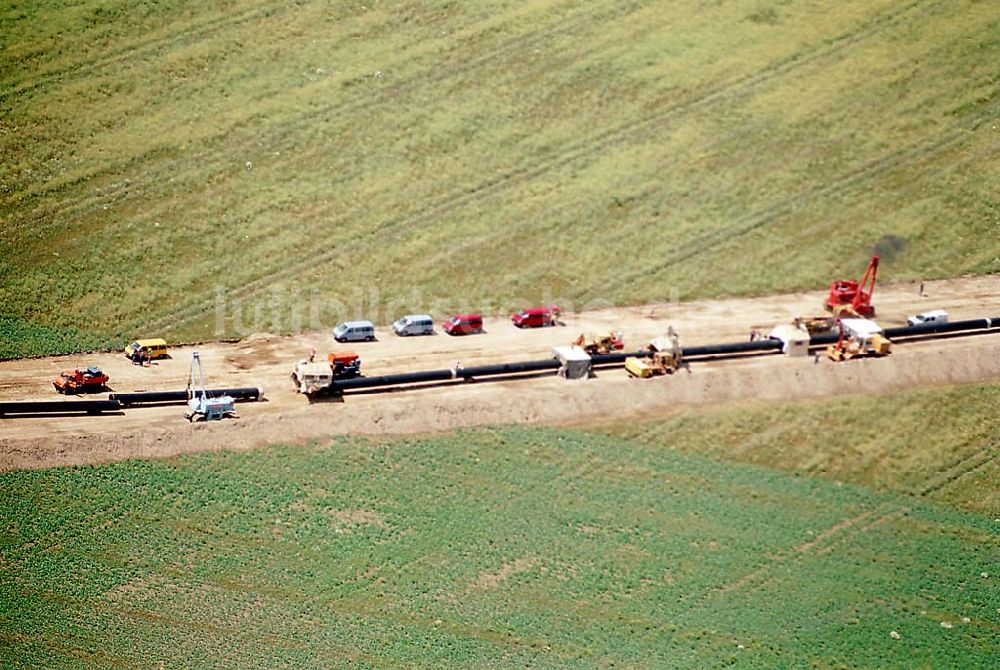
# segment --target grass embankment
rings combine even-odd
[[[752,407],[711,409],[661,420],[644,420],[610,426],[605,432],[615,437],[687,453],[787,470],[816,477],[854,483],[875,489],[925,497],[993,517],[1000,516],[1000,419],[1000,385],[974,385],[939,389],[926,389],[885,396],[861,396]]]
[[[389,317],[370,305],[395,304],[397,311],[508,306],[513,299],[539,300],[544,290],[575,306],[599,299],[625,303],[666,299],[674,285],[685,298],[821,287],[833,277],[857,275],[874,246],[883,252],[886,280],[1000,271],[997,141],[1000,6],[978,1],[850,0],[823,7],[807,0],[649,3],[611,1],[338,3],[162,2],[151,5],[86,1],[71,5],[7,6],[1,10],[0,145],[0,314],[25,324],[23,331],[79,329],[79,337],[0,337],[0,357],[75,348],[148,334],[184,339],[323,326],[340,317]],[[217,332],[216,295],[228,296]]]
[[[831,401],[828,408],[800,404],[763,412],[755,408],[683,416],[630,432],[631,438],[557,429],[482,429],[442,437],[396,440],[337,439],[302,446],[0,475],[3,530],[0,541],[0,661],[6,667],[423,667],[476,668],[533,667],[991,667],[1000,643],[1000,615],[996,608],[997,507],[973,497],[998,490],[995,462],[981,463],[965,476],[941,477],[956,458],[988,447],[986,428],[994,422],[998,387],[966,387],[945,394],[945,407],[963,406],[964,416],[945,425],[928,415],[930,396],[920,392],[888,397],[877,405],[856,400]],[[906,452],[907,467],[886,458],[880,474],[869,463],[905,444],[930,446],[922,457]],[[805,476],[802,470],[870,483],[884,490]],[[710,458],[758,459],[793,472]],[[846,422],[840,431],[827,425],[832,415]],[[784,428],[764,429],[767,419],[779,419]],[[889,429],[883,414],[898,418]]]

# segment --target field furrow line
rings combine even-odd
[[[955,483],[960,479],[981,469],[997,459],[998,455],[998,446],[994,444],[985,447],[960,460],[948,468],[939,476],[930,481],[917,492],[920,497],[927,497]]]
[[[286,130],[311,126],[323,119],[364,109],[395,100],[411,92],[438,84],[458,75],[464,75],[491,64],[501,58],[529,48],[545,45],[557,36],[573,33],[594,23],[613,21],[644,8],[644,2],[618,3],[598,11],[584,11],[574,15],[571,20],[563,18],[557,23],[510,39],[490,51],[468,60],[461,61],[438,69],[431,75],[420,74],[381,86],[365,96],[316,108],[299,114],[282,127]],[[592,55],[595,51],[592,45],[586,52]],[[231,133],[238,125],[226,131]],[[574,7],[579,5],[568,3]]]
[[[600,12],[582,12],[574,16],[572,20],[562,20],[556,25],[530,32],[509,40],[487,53],[438,69],[430,76],[415,75],[376,89],[370,96],[353,98],[298,117],[294,124],[283,126],[283,130],[293,127],[305,126],[332,115],[342,115],[387,102],[430,84],[436,84],[455,76],[467,74],[504,56],[548,41],[561,34],[568,34],[593,22],[613,20],[644,7],[643,3],[615,4],[611,9]],[[35,229],[55,226],[55,222],[47,224],[37,220],[43,217],[50,218],[92,208],[94,199],[104,200],[127,191],[127,185],[120,181],[115,191],[84,198],[61,199],[43,212],[37,212],[32,222],[13,223],[8,228],[15,229],[30,225]],[[228,136],[242,124],[237,124],[207,139],[201,152],[185,158],[185,162],[199,163],[210,159],[213,154],[213,142]],[[89,175],[88,179],[117,174],[123,169],[120,165],[109,165]],[[58,185],[31,194],[35,198],[46,196],[66,187]],[[147,154],[127,161],[141,165],[160,149],[152,149]],[[578,3],[569,2],[570,7],[577,7]]]
[[[375,227],[367,237],[414,224],[498,194],[554,170],[593,156],[652,128],[666,120],[698,110],[717,101],[740,95],[745,96],[777,77],[838,54],[889,26],[899,23],[926,0],[917,0],[900,9],[885,13],[834,40],[819,45],[810,52],[790,57],[754,73],[716,84],[694,99],[673,105],[652,115],[599,132],[580,142],[571,144],[535,164],[518,168],[476,185],[460,187],[433,203],[407,216],[387,221]],[[301,275],[318,265],[329,262],[351,250],[340,248],[297,256],[298,261],[288,264],[276,263],[273,272],[240,285],[229,295],[233,298],[247,298],[257,295],[275,282]],[[186,323],[201,316],[215,306],[205,306],[202,292],[200,300],[193,300],[146,326],[154,328]]]
[[[255,7],[233,16],[221,16],[192,25],[183,30],[171,33],[162,37],[138,40],[119,49],[85,61],[75,62],[65,68],[44,73],[37,79],[28,81],[0,92],[0,101],[11,99],[37,89],[53,80],[68,81],[89,75],[105,67],[120,64],[127,59],[152,55],[172,44],[194,39],[201,39],[228,28],[234,27],[276,12],[280,9],[291,7],[288,3],[276,2]]]
[[[777,565],[788,562],[795,563],[810,555],[817,554],[826,554],[838,549],[851,539],[889,520],[906,512],[906,508],[897,507],[889,502],[883,502],[876,506],[844,519],[817,534],[810,540],[772,555],[770,561],[733,580],[711,590],[698,600],[698,605],[713,597],[730,594],[738,590],[753,591],[763,588],[776,579],[771,573]]]
[[[751,584],[758,578],[769,572],[776,562],[780,562],[789,554],[796,561],[809,554],[828,555],[842,548],[847,542],[860,535],[867,533],[892,520],[909,514],[913,510],[913,505],[894,506],[890,503],[882,503],[876,508],[844,521],[825,531],[809,542],[797,547],[793,551],[781,556],[776,556],[774,561],[727,585],[729,591]],[[918,492],[918,496],[925,497],[955,483],[960,479],[981,469],[998,458],[995,447],[991,445],[962,459],[947,469],[942,476],[935,478]],[[775,578],[770,577],[750,587],[751,591],[760,589],[773,582]]]
[[[900,147],[846,173],[834,180],[778,201],[726,227],[706,232],[681,244],[677,250],[653,266],[622,274],[611,286],[625,285],[644,275],[660,273],[672,266],[703,254],[713,247],[748,234],[794,212],[810,200],[847,194],[857,187],[862,186],[875,174],[952,149],[968,137],[968,130],[961,128],[952,130],[933,140],[927,141],[922,140],[910,145]]]

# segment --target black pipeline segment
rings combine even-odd
[[[96,413],[120,410],[122,406],[120,402],[113,400],[85,400],[67,401],[25,401],[0,403],[0,416],[18,414],[45,414],[84,413]]]
[[[784,345],[782,341],[774,339],[763,339],[752,341],[713,345],[707,345],[692,347],[682,347],[682,354],[685,359],[695,357],[723,355],[772,351],[780,351]]]
[[[950,333],[980,331],[995,329],[1000,330],[1000,317],[987,317],[976,319],[938,323],[929,323],[910,326],[891,327],[883,329],[883,335],[890,339],[897,338],[915,337]],[[810,346],[817,346],[834,343],[839,340],[839,331],[834,333],[814,336],[810,339]]]
[[[332,388],[336,391],[340,391],[389,386],[423,383],[509,374],[516,374],[558,369],[561,363],[555,358],[549,359],[510,363],[455,368],[369,377],[358,377],[334,382]]]
[[[512,363],[466,367],[370,377],[361,377],[333,382],[333,391],[345,391],[370,388],[434,382],[501,375],[508,375],[549,370],[557,370],[561,364],[557,358],[545,359]],[[683,348],[684,358],[759,352],[780,350],[783,346],[781,342],[776,340],[761,340],[757,341]],[[649,355],[649,351],[593,355],[590,359],[594,366],[618,364],[623,363],[627,357],[634,356],[640,357]]]
[[[433,382],[558,369],[561,363],[555,358],[523,362],[439,370],[370,377],[361,377],[333,382],[333,390],[338,391]],[[764,339],[752,341],[686,347],[682,349],[684,358],[689,359],[740,354],[749,354],[781,351],[785,343],[776,339]],[[901,337],[1000,328],[1000,317],[937,324],[928,324],[886,329],[884,334],[888,337]],[[622,352],[595,355],[590,358],[594,366],[622,364],[630,356],[640,357],[649,356],[649,351],[644,350],[630,353]],[[811,336],[809,346],[820,346],[838,341],[839,333]]]
[[[109,394],[109,400],[120,402],[124,406],[147,404],[185,404],[189,398],[188,390],[180,391],[164,391],[125,393],[115,393]],[[239,401],[257,401],[263,396],[263,391],[258,387],[246,387],[244,388],[220,389],[210,389],[206,390],[207,397],[217,397],[227,395]]]
[[[1000,329],[1000,317],[988,317],[976,319],[939,323],[927,323],[914,326],[895,327],[883,329],[885,336],[890,338],[897,337],[906,337],[957,332],[996,329]]]
[[[711,356],[747,353],[757,353],[771,351],[780,351],[784,344],[779,340],[764,339],[751,342],[728,343],[724,344],[687,347],[682,347],[682,354],[685,359]],[[607,354],[597,354],[590,357],[594,366],[604,365],[621,364],[629,357],[648,357],[651,352],[647,349],[634,352],[619,352]]]
[[[839,332],[829,333],[830,334],[815,335],[810,338],[810,346],[812,347],[832,344],[838,342],[840,338]]]

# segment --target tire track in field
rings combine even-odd
[[[875,174],[896,168],[902,165],[953,149],[968,137],[968,129],[957,128],[934,140],[920,141],[900,147],[860,166],[848,171],[834,181],[801,192],[771,204],[738,220],[732,224],[723,228],[707,230],[697,234],[678,245],[670,255],[655,266],[617,275],[614,279],[602,285],[611,289],[625,285],[646,275],[661,272],[673,265],[701,255],[713,247],[750,233],[794,212],[810,200],[823,197],[842,196],[861,186]],[[531,228],[569,207],[564,203],[546,209],[542,215],[507,229],[516,230]],[[635,194],[634,199],[641,200],[653,194],[656,188],[648,188]]]
[[[851,519],[846,525],[847,532],[840,533],[829,542],[816,548],[817,541],[809,543],[808,550],[815,549],[815,555],[828,555],[841,548],[848,542],[858,536],[871,531],[883,524],[894,519],[908,515],[914,508],[913,504],[903,505],[897,508],[876,512],[887,507],[890,503],[884,503],[870,513],[865,513]],[[956,462],[939,475],[932,478],[915,493],[920,497],[926,497],[954,484],[960,479],[981,469],[997,458],[996,445],[990,445],[972,453]],[[777,580],[776,576],[772,576],[749,590],[755,590],[763,588]],[[793,555],[795,560],[799,560],[808,553],[801,551]],[[856,520],[866,522],[859,525]]]
[[[560,20],[557,24],[510,39],[491,51],[472,59],[461,61],[448,67],[439,68],[430,76],[415,75],[375,90],[370,96],[352,99],[300,117],[297,126],[324,116],[348,113],[392,100],[429,84],[439,83],[453,76],[467,74],[502,57],[533,46],[543,44],[561,34],[567,34],[598,21],[614,20],[645,7],[641,2],[629,4],[616,3],[612,8],[599,12],[581,12],[571,20]],[[88,197],[61,201],[61,206],[54,207],[37,216],[52,217],[56,215],[85,210],[94,206],[91,201],[111,201],[127,197],[130,184],[120,181],[107,190],[103,190]],[[185,158],[185,162],[196,162],[209,158],[213,153],[207,148],[199,154]],[[129,159],[128,163],[144,163],[149,156],[162,152],[161,148],[154,148],[138,158]],[[31,225],[34,230],[52,227],[57,224],[31,223],[27,222],[20,225],[12,224],[12,229]],[[119,172],[120,168],[115,166],[90,174],[88,179]],[[208,144],[238,128],[238,124],[216,137],[207,138],[204,143]],[[36,193],[33,197],[40,197],[64,187],[58,187]],[[564,4],[574,8],[579,4],[571,1]]]
[[[764,587],[775,579],[772,573],[776,565],[795,562],[812,553],[828,553],[848,540],[901,512],[900,508],[893,508],[891,503],[886,502],[840,521],[816,535],[810,540],[785,550],[774,553],[768,562],[735,579],[713,589],[704,594],[692,607],[696,608],[713,597],[728,595],[741,590],[753,591]]]
[[[848,171],[835,180],[778,201],[726,227],[707,231],[681,244],[677,250],[654,266],[623,274],[607,285],[611,288],[625,285],[645,275],[659,273],[672,266],[703,254],[711,248],[743,236],[772,223],[777,219],[791,214],[810,200],[847,194],[858,186],[862,186],[874,175],[926,157],[952,149],[968,137],[968,129],[956,128],[933,140],[923,140],[893,150],[865,164]]]
[[[670,106],[651,115],[605,130],[565,147],[535,164],[513,169],[502,175],[474,185],[463,186],[411,214],[383,222],[365,236],[368,242],[373,235],[387,233],[397,228],[411,225],[509,190],[516,186],[554,170],[607,150],[665,121],[732,97],[745,96],[778,77],[837,55],[885,29],[903,22],[912,11],[928,0],[916,0],[902,8],[881,14],[862,24],[856,29],[817,45],[810,51],[793,55],[760,70],[720,82],[693,99]],[[293,263],[276,264],[273,272],[243,284],[227,294],[231,299],[243,299],[257,295],[276,282],[298,276],[322,264],[331,262],[357,246],[357,241],[348,247],[296,256],[299,260]],[[189,322],[212,310],[214,305],[206,306],[201,301],[191,301],[152,322],[137,323],[154,329]]]
[[[333,116],[361,110],[396,99],[414,91],[440,83],[456,75],[466,74],[506,56],[512,55],[522,50],[545,45],[558,35],[571,34],[597,23],[613,21],[646,8],[646,4],[641,0],[631,3],[614,3],[611,7],[593,11],[580,12],[571,19],[556,17],[557,23],[510,39],[484,54],[437,69],[430,74],[418,73],[406,79],[374,89],[369,95],[340,103],[335,103],[299,114],[293,120],[282,126],[283,131],[290,128],[311,127],[319,120]],[[598,51],[591,47],[587,52],[590,56]],[[609,43],[604,47],[618,47],[618,43]],[[568,2],[569,7],[577,7],[578,3]],[[652,30],[654,26],[646,25],[644,30]],[[232,133],[238,125],[226,131]]]
[[[928,482],[917,494],[921,497],[927,497],[954,484],[961,479],[976,472],[996,460],[1000,449],[997,444],[989,444],[956,462],[937,477]]]
[[[905,516],[913,510],[914,504],[898,505],[892,502],[883,502],[874,508],[845,519],[817,535],[814,539],[788,550],[776,553],[770,562],[706,594],[700,602],[714,595],[723,595],[742,589],[752,591],[764,588],[779,578],[771,573],[775,566],[789,559],[796,562],[811,554],[828,555],[840,549],[851,540],[897,518]],[[964,477],[981,469],[996,460],[998,456],[996,444],[991,444],[960,459],[937,476],[933,477],[914,493],[920,497],[926,497],[954,484]]]
[[[120,64],[130,58],[154,55],[168,45],[195,39],[201,39],[231,27],[235,27],[253,20],[276,13],[280,10],[292,7],[289,3],[276,2],[246,10],[235,16],[222,15],[205,21],[187,26],[183,30],[155,38],[141,39],[109,54],[105,53],[84,61],[74,62],[63,68],[44,73],[38,78],[0,92],[0,101],[4,101],[34,90],[54,80],[62,80],[77,79],[81,76],[90,74],[108,66]]]
[[[299,116],[296,126],[306,125],[306,121],[312,121],[335,114],[345,114],[390,101],[425,86],[445,81],[450,77],[469,73],[502,57],[539,44],[543,44],[561,34],[571,33],[582,27],[598,21],[616,20],[622,15],[644,8],[642,3],[627,4],[616,4],[610,9],[600,12],[580,12],[572,21],[562,20],[546,29],[542,29],[524,34],[506,41],[496,48],[475,58],[461,61],[450,66],[439,68],[430,76],[415,75],[376,89],[370,96],[356,98]],[[92,195],[88,198],[67,199],[37,215],[49,217],[92,208],[91,200],[115,199],[127,194],[127,184],[120,182],[114,185],[115,190]],[[235,131],[242,124],[236,124],[213,137],[205,138],[203,144],[207,147],[198,154],[184,157],[184,162],[197,162],[209,159],[212,155],[211,144]],[[117,174],[121,169],[120,165],[106,167],[88,175],[85,179],[90,180],[103,176]],[[128,159],[127,163],[144,163],[163,149],[153,148],[138,157]],[[63,184],[34,193],[32,198],[39,198],[64,188]],[[26,223],[19,225],[13,223],[13,228],[31,225],[34,229],[51,227],[56,224]],[[568,2],[569,7],[577,7],[578,3]],[[76,182],[85,181],[77,178]]]

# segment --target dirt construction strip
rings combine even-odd
[[[264,386],[267,402],[239,404],[241,419],[189,425],[180,406],[134,408],[115,415],[7,418],[0,421],[0,470],[94,463],[140,457],[165,457],[206,450],[247,449],[275,442],[294,442],[340,434],[402,434],[440,431],[481,424],[520,423],[584,424],[634,416],[658,416],[691,406],[887,392],[921,386],[1000,380],[1000,334],[903,343],[889,357],[836,364],[825,360],[793,359],[777,355],[737,360],[693,363],[688,371],[652,380],[631,380],[621,368],[600,370],[594,379],[570,382],[551,376],[501,381],[459,382],[408,391],[348,395],[343,402],[311,402],[292,391],[288,377],[292,364],[314,346],[321,355],[341,348],[324,332],[289,337],[257,335],[235,344],[216,343],[198,346],[212,387]],[[752,327],[768,328],[798,315],[818,314],[821,292],[754,299],[706,301],[589,312],[566,318],[566,326],[522,332],[503,320],[487,321],[485,334],[457,338],[441,335],[401,339],[380,328],[378,342],[354,345],[370,375],[550,357],[552,345],[565,344],[582,332],[624,331],[628,349],[639,348],[673,324],[685,345],[745,341]],[[0,362],[0,400],[58,399],[50,383],[60,369],[95,364],[108,371],[114,391],[184,389],[192,348],[176,348],[171,358],[146,369],[131,365],[120,353]],[[878,288],[876,299],[881,326],[901,325],[909,313],[937,308],[947,309],[955,320],[1000,315],[1000,276],[927,283],[924,297],[911,285]]]

